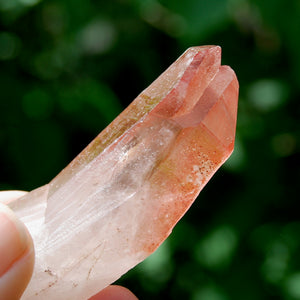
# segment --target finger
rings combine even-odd
[[[138,300],[138,298],[130,291],[126,288],[121,286],[116,285],[113,285],[109,286],[104,289],[97,294],[90,298],[89,300]]]
[[[0,202],[7,204],[25,195],[28,192],[23,191],[14,190],[10,191],[1,191],[0,194]]]
[[[0,203],[0,279],[0,299],[19,299],[23,293],[31,277],[34,263],[34,249],[32,240],[27,230],[22,222],[18,220],[10,209],[4,205]]]

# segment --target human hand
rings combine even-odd
[[[0,299],[12,300],[16,300],[20,298],[29,282],[33,271],[34,261],[34,248],[32,239],[28,231],[24,225],[5,204],[7,204],[26,194],[26,192],[18,191],[4,191],[0,193]],[[109,286],[98,293],[88,300],[138,300],[128,289],[116,285],[114,286]]]

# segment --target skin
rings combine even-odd
[[[31,236],[25,226],[13,213],[5,204],[15,200],[26,194],[26,192],[20,191],[4,191],[0,193],[0,277],[0,299],[5,299],[16,300],[20,298],[27,286],[32,275],[34,263],[34,248]],[[132,292],[125,288],[120,286],[115,285],[113,286],[109,286],[90,298],[89,300],[137,300],[137,298]]]

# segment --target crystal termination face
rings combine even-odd
[[[94,141],[55,178],[48,184],[35,190],[10,205],[15,212],[27,226],[33,238],[36,252],[36,262],[33,277],[22,299],[86,299],[116,280],[123,274],[150,255],[167,237],[175,225],[191,205],[205,184],[232,153],[234,144],[237,112],[238,90],[238,82],[234,72],[229,66],[221,66],[221,48],[217,46],[191,47],[144,91],[105,129],[96,137]]]

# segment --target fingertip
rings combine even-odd
[[[16,217],[10,209],[4,205],[0,203],[0,237],[1,235],[0,244],[0,299],[19,299],[24,291],[32,275],[34,263],[34,249],[32,239],[24,224],[19,220]]]
[[[138,299],[131,291],[124,287],[116,285],[112,285],[110,286],[109,286],[104,289],[97,294],[90,298],[89,300],[138,300]]]
[[[20,299],[26,288],[31,278],[33,270],[34,264],[34,249],[30,249],[22,255],[11,267],[4,275],[0,277],[0,299],[16,300]]]

